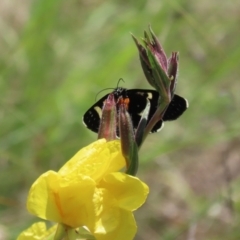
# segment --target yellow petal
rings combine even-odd
[[[110,154],[109,150],[106,146],[106,141],[105,139],[101,139],[85,147],[76,153],[59,171],[59,174],[67,176],[77,177],[79,174],[88,176],[95,180],[96,181],[101,178],[102,174],[108,169],[110,163],[109,158],[110,160]]]
[[[119,209],[118,216],[118,225],[111,231],[109,231],[105,233],[102,231],[97,231],[93,234],[97,240],[108,240],[112,239],[117,240],[133,240],[137,230],[137,227],[134,218],[133,214],[131,212],[121,209]]]
[[[115,198],[108,190],[99,188],[95,193],[94,198],[96,218],[95,225],[93,226],[89,226],[91,233],[95,236],[97,240],[107,240],[111,239],[118,240],[132,240],[136,232],[137,227],[133,216],[131,212],[123,209],[119,208],[117,200]]]
[[[108,147],[110,151],[111,157],[111,165],[110,165],[108,170],[105,174],[118,171],[125,167],[126,163],[121,151],[121,147],[120,142],[119,140],[117,140],[113,141],[107,142]]]
[[[56,222],[63,223],[71,227],[75,228],[84,225],[90,221],[94,221],[94,214],[93,203],[92,201],[95,188],[95,184],[93,180],[88,177],[84,176],[80,176],[70,181],[64,178],[58,174],[52,171],[50,171],[40,176],[32,186],[30,190],[27,203],[27,207],[30,213],[42,218]]]
[[[120,144],[119,140],[108,142],[107,143],[105,139],[101,139],[85,147],[78,152],[59,170],[59,174],[64,176],[75,177],[79,175],[79,174],[89,176],[97,182],[107,173],[114,170],[118,170],[124,166],[124,158],[122,157]]]
[[[107,190],[103,189],[96,189],[94,196],[95,213],[96,217],[95,222],[88,226],[91,232],[96,232],[104,234],[108,232],[112,231],[118,226],[119,222],[119,208],[116,200]]]
[[[31,227],[25,230],[18,236],[17,240],[37,240],[44,239],[49,236],[55,234],[56,228],[57,228],[57,224],[50,228],[47,231],[45,222],[37,222],[39,223],[34,223]]]
[[[98,186],[99,187],[107,189],[114,197],[118,202],[119,207],[123,208],[130,211],[133,211],[140,207],[145,201],[147,196],[149,192],[149,190],[148,186],[137,178],[123,173],[117,172],[106,175],[103,179]]]
[[[54,192],[58,192],[59,183],[60,179],[58,174],[56,172],[52,171],[48,171],[42,175],[35,181],[30,190],[29,193],[27,201],[27,208],[29,212],[41,218],[55,221],[56,222],[61,222],[61,216],[57,206],[55,200]]]
[[[59,193],[59,197],[61,201],[62,211],[62,222],[69,226],[73,227],[77,227],[82,226],[86,224],[90,221],[94,221],[94,211],[92,199],[93,199],[93,195],[95,188],[95,183],[89,177],[85,177],[79,182],[71,182],[68,187],[63,187]]]

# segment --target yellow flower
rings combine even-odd
[[[105,139],[101,139],[82,149],[72,158],[57,172],[49,171],[40,176],[31,187],[28,198],[27,205],[28,210],[33,214],[45,219],[64,224],[70,227],[75,228],[85,226],[97,240],[108,240],[112,239],[119,240],[132,240],[136,232],[136,224],[132,212],[141,206],[144,202],[148,193],[148,187],[137,178],[118,171],[125,167],[125,162],[121,152],[120,142],[116,140],[107,143]]]
[[[49,229],[47,231],[46,227],[46,224],[43,222],[37,222],[39,223],[34,223],[31,227],[22,232],[18,237],[17,240],[35,240],[46,239],[55,233],[57,226],[58,225],[55,225]]]

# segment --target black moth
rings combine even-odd
[[[149,100],[151,105],[148,120],[149,121],[152,117],[155,112],[158,105],[159,96],[158,92],[154,90],[138,89],[131,89],[129,90],[124,88],[118,87],[113,92],[116,103],[120,96],[124,99],[129,97],[128,111],[131,117],[134,129],[138,127],[139,122],[141,118],[141,113],[145,108],[147,103],[147,99]],[[161,128],[163,124],[163,121],[169,121],[174,120],[181,116],[188,106],[187,100],[178,95],[175,94],[173,98],[166,111],[162,120],[158,121],[152,129],[151,132],[158,132]],[[107,94],[99,100],[91,107],[86,112],[83,117],[83,122],[86,126],[88,128],[94,132],[98,133],[101,117],[102,109],[104,102],[107,98],[109,94]]]

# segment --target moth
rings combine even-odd
[[[152,117],[156,110],[158,106],[158,101],[161,100],[158,92],[154,90],[144,89],[129,89],[118,87],[113,90],[114,97],[116,102],[121,97],[124,99],[128,98],[128,111],[131,117],[134,130],[138,127],[139,122],[141,118],[141,114],[144,110],[147,103],[147,98],[150,102],[150,109],[147,123]],[[181,116],[185,111],[188,107],[188,103],[186,99],[176,94],[175,93],[162,119],[157,122],[151,130],[151,133],[158,132],[162,127],[164,121],[170,121],[175,120]],[[94,132],[98,133],[100,123],[101,119],[103,105],[109,94],[107,94],[99,100],[92,106],[87,110],[83,117],[83,122],[87,128]]]

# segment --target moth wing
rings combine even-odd
[[[163,120],[166,121],[176,120],[178,118],[183,114],[188,107],[188,101],[182,97],[178,95],[175,94],[166,111],[163,117]]]
[[[102,110],[104,102],[107,98],[109,94],[106,95],[96,102],[93,106],[89,108],[83,116],[83,122],[86,127],[94,132],[98,133],[100,122],[102,115]]]
[[[131,89],[127,91],[128,96],[130,100],[129,104],[129,108],[128,111],[131,116],[134,129],[136,129],[137,128],[143,112],[145,108],[147,103],[147,98],[150,102],[150,109],[148,118],[147,123],[151,119],[156,110],[158,104],[159,94],[157,91],[148,89]],[[155,132],[159,130],[162,126],[162,121],[161,119],[158,123],[157,122],[151,132]]]

